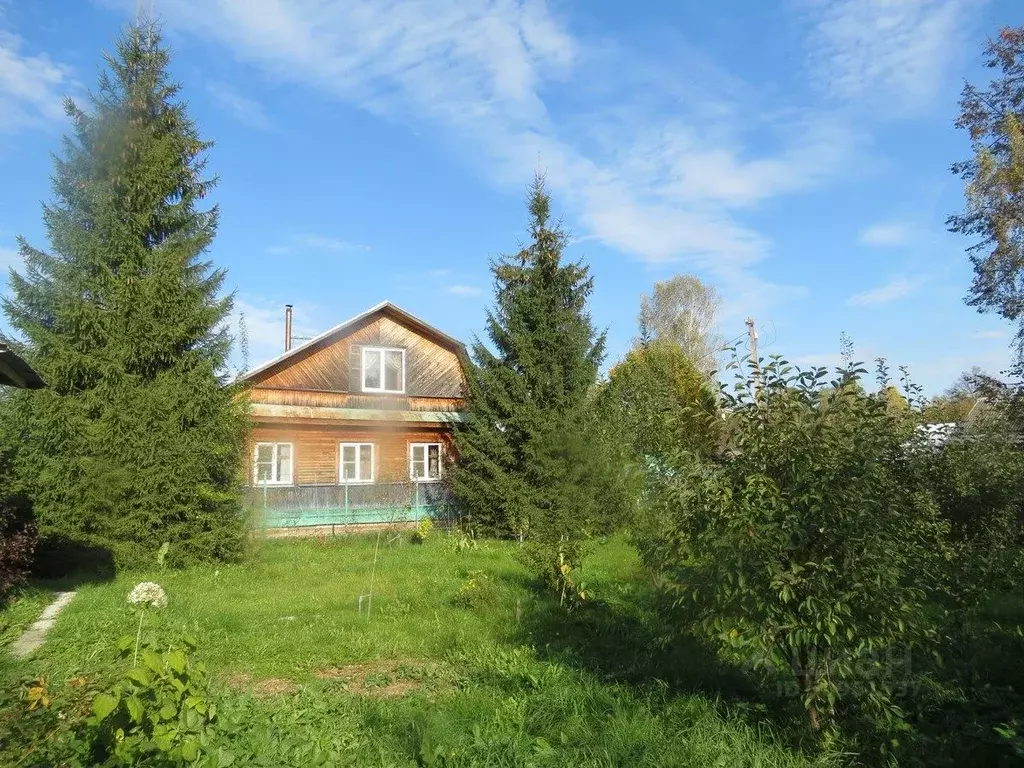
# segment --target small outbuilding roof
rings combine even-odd
[[[46,383],[41,377],[28,363],[5,344],[0,341],[0,385],[26,389],[40,389],[46,387]]]

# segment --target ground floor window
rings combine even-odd
[[[410,478],[415,481],[430,481],[439,479],[441,474],[441,443],[411,443],[410,448]]]
[[[259,485],[291,485],[293,476],[293,447],[291,443],[257,443],[255,447],[254,462],[254,484]]]
[[[373,454],[374,447],[372,443],[340,443],[340,466],[339,477],[341,483],[362,482],[372,482],[374,478],[373,467],[374,467]]]

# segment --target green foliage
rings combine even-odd
[[[488,533],[525,535],[528,560],[551,585],[557,584],[557,553],[578,564],[587,537],[605,525],[609,514],[620,511],[621,493],[614,490],[625,466],[617,455],[617,444],[593,410],[590,395],[604,351],[605,335],[596,333],[585,306],[593,286],[586,266],[561,262],[567,235],[550,220],[550,199],[539,175],[530,192],[530,242],[514,256],[502,257],[491,264],[496,283],[495,308],[488,314],[487,334],[494,351],[478,339],[473,346],[474,364],[467,369],[469,419],[455,429],[454,439],[459,461],[448,473],[451,488],[464,509],[467,523]]]
[[[428,537],[433,529],[434,525],[433,520],[428,517],[424,517],[419,521],[415,530],[411,538],[412,542],[418,544],[422,544]]]
[[[1010,433],[996,422],[990,421],[974,429],[957,432],[941,449],[921,449],[915,452],[915,464],[924,474],[923,481],[931,491],[948,526],[951,549],[947,561],[948,575],[943,589],[954,602],[958,613],[972,611],[991,595],[1019,589],[1024,539],[1020,523],[1024,509],[1024,454]]]
[[[702,455],[710,455],[717,447],[720,420],[715,393],[708,380],[689,359],[677,344],[656,341],[630,351],[625,358],[610,371],[609,382],[600,395],[608,399],[612,407],[620,410],[633,452],[638,458],[663,459],[682,445]]]
[[[800,371],[777,357],[757,371],[737,371],[735,385],[723,404],[730,411],[725,438],[727,459],[717,465],[681,450],[652,505],[666,521],[664,539],[646,542],[646,560],[665,576],[682,604],[694,611],[704,632],[745,663],[788,673],[815,729],[830,724],[843,701],[862,704],[886,717],[899,718],[890,693],[907,673],[901,662],[933,632],[924,611],[925,593],[936,577],[935,560],[942,549],[944,525],[931,498],[906,480],[905,446],[911,425],[891,414],[885,401],[864,394],[860,387],[850,386],[859,372],[846,372],[826,390],[826,370]]]
[[[972,143],[973,157],[955,164],[952,170],[966,182],[966,204],[963,214],[951,216],[948,221],[951,230],[969,236],[975,241],[968,250],[976,274],[967,303],[984,311],[992,311],[1017,322],[1024,316],[1024,228],[1024,108],[1024,27],[1006,27],[985,47],[986,66],[997,71],[999,76],[984,90],[968,83],[963,90],[957,127],[967,131]],[[1023,325],[1017,340],[1024,344]]]
[[[465,580],[460,585],[454,600],[455,604],[465,608],[492,608],[497,604],[500,598],[500,593],[492,577],[486,571],[474,570],[469,572]]]
[[[187,640],[183,647],[158,647],[150,641],[142,647],[138,663],[109,689],[96,695],[91,704],[91,715],[85,722],[84,738],[91,746],[92,754],[98,764],[114,766],[153,765],[179,766],[197,764],[201,755],[210,756],[214,743],[217,705],[210,695],[205,668],[202,662],[191,661],[188,654],[196,647]],[[135,638],[126,635],[117,643],[123,658],[131,658]],[[209,765],[227,764],[218,756],[203,762]]]
[[[12,393],[0,411],[3,444],[13,450],[13,483],[33,500],[41,535],[64,537],[112,551],[119,565],[150,564],[152,541],[170,541],[175,563],[236,556],[243,542],[238,483],[245,424],[243,405],[222,379],[231,341],[222,324],[231,309],[231,298],[220,293],[226,275],[203,257],[216,233],[217,209],[198,209],[215,182],[202,179],[208,142],[203,141],[168,75],[169,55],[156,28],[131,27],[118,42],[87,111],[68,100],[67,111],[74,127],[53,170],[54,202],[45,206],[43,216],[51,247],[49,253],[19,242],[26,271],[10,275],[12,295],[3,302],[10,324],[26,341],[25,356],[50,384],[46,390]]]

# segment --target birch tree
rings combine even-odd
[[[678,345],[698,369],[706,375],[711,375],[718,367],[718,352],[723,342],[715,327],[717,312],[721,304],[721,297],[714,288],[693,275],[683,274],[655,284],[651,294],[642,296],[638,321],[640,334],[636,340],[637,346],[645,346],[651,341],[668,341]]]

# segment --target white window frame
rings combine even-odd
[[[253,458],[253,485],[258,486],[288,486],[293,485],[295,470],[295,450],[292,442],[277,442],[263,441],[255,443]],[[261,446],[272,446],[272,468],[276,473],[278,465],[278,452],[281,445],[288,445],[290,457],[288,479],[259,480],[258,476],[259,464],[259,451]]]
[[[339,442],[338,463],[338,472],[339,484],[343,485],[364,484],[371,484],[374,482],[376,473],[376,465],[375,461],[376,457],[375,444],[371,442]],[[358,476],[361,466],[361,456],[363,448],[368,446],[370,450],[370,478],[357,477],[356,479],[347,479],[344,475],[344,448],[353,446],[356,450],[356,470]]]
[[[408,454],[410,480],[414,482],[436,482],[440,481],[443,470],[443,443],[436,442],[422,442],[410,443]],[[417,477],[414,472],[413,450],[418,447],[424,447],[424,469],[428,476],[422,477]],[[429,447],[436,446],[438,449],[438,477],[429,477]]]
[[[392,394],[404,394],[406,390],[406,349],[398,348],[364,346],[362,350],[361,363],[361,391]],[[401,376],[401,389],[386,389],[386,356],[387,352],[397,352],[401,354],[402,363]],[[370,387],[366,386],[367,356],[369,352],[378,352],[380,357],[380,387]]]

